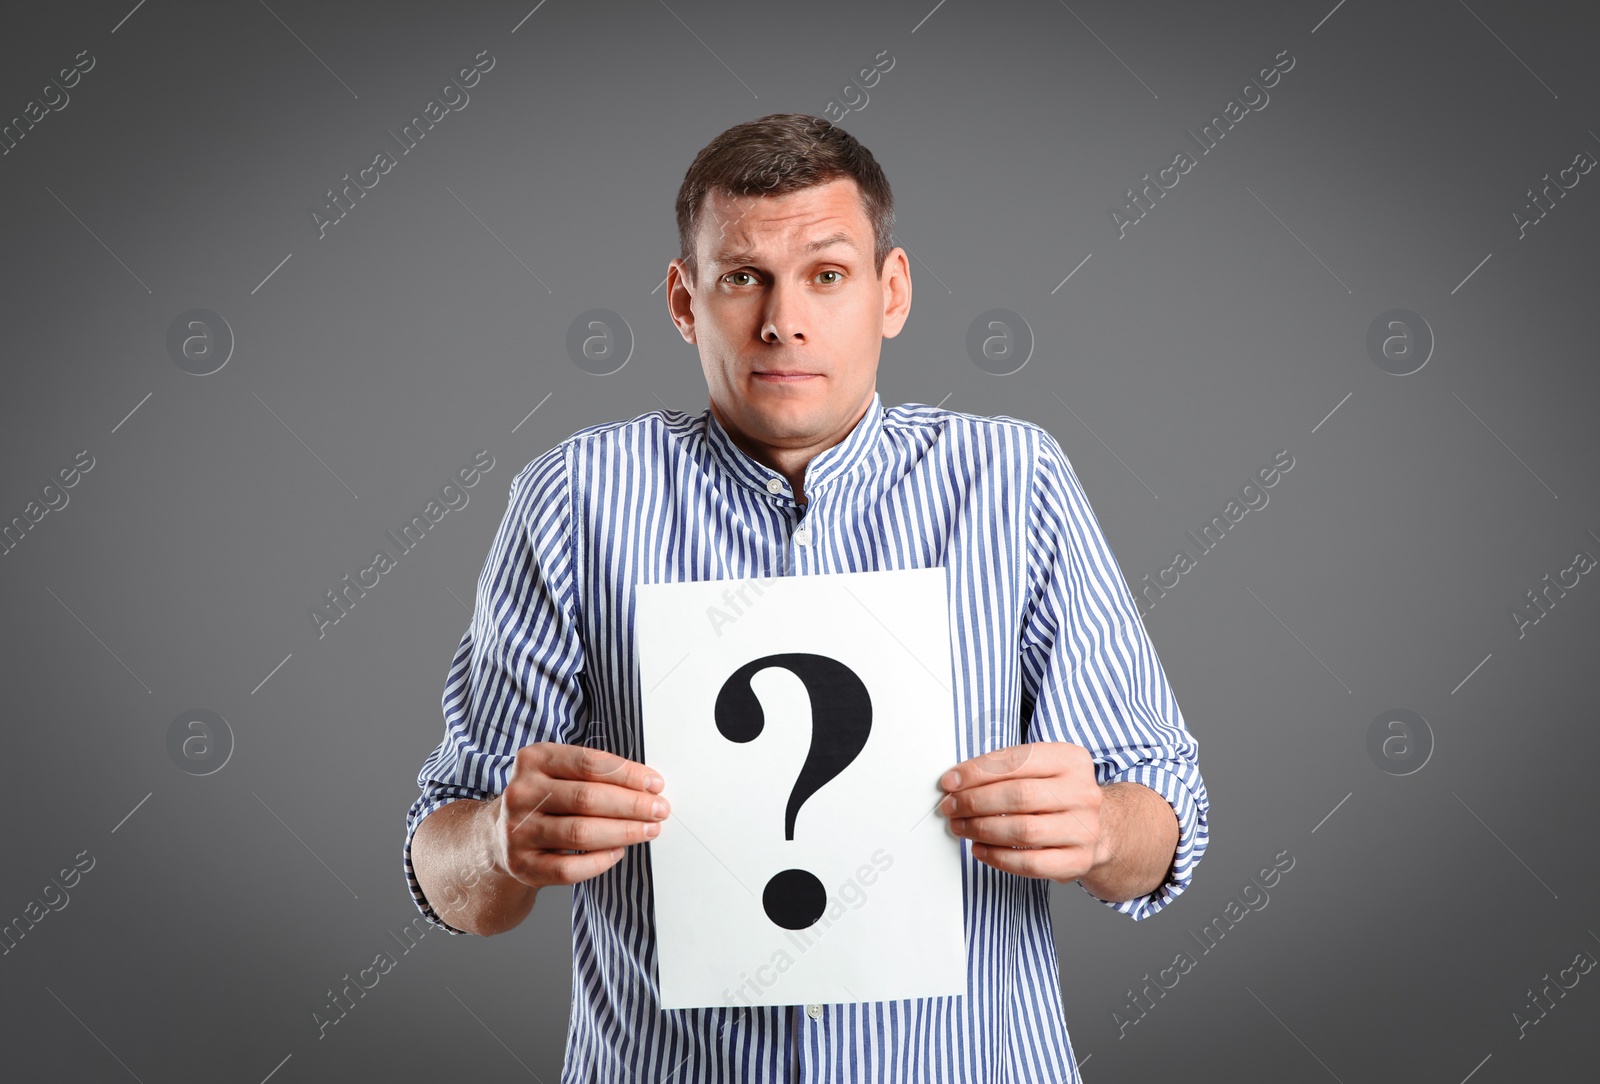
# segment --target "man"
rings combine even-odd
[[[423,766],[407,825],[406,874],[421,913],[452,932],[501,933],[523,921],[544,885],[573,885],[574,994],[562,1081],[1077,1081],[1062,1012],[1048,886],[1075,880],[1094,897],[1137,920],[1156,913],[1187,887],[1206,846],[1208,801],[1190,733],[1079,483],[1057,441],[1037,425],[1009,417],[983,418],[910,403],[884,410],[874,385],[882,339],[898,334],[910,310],[911,286],[905,250],[890,247],[891,191],[873,155],[841,129],[815,117],[779,113],[728,129],[695,157],[676,201],[682,255],[669,263],[668,306],[681,335],[699,348],[710,404],[698,417],[666,409],[578,431],[518,474],[444,692],[445,738]],[[943,566],[948,576],[959,760],[940,781],[950,828],[961,837],[969,984],[965,995],[873,1003],[665,1011],[658,1006],[648,842],[670,814],[670,785],[642,761],[638,665],[632,631],[636,584]]]

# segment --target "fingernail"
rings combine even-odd
[[[653,774],[646,778],[646,788],[653,793],[659,793],[662,789],[664,785],[664,780],[659,775]]]
[[[653,838],[658,835],[661,827],[658,822],[650,822],[645,825],[644,829],[644,833],[647,838]]]
[[[664,818],[668,812],[668,805],[663,799],[658,799],[653,802],[652,809],[652,814],[657,818]]]
[[[947,796],[939,803],[939,809],[941,813],[949,814],[953,812],[956,804],[953,796]]]
[[[940,783],[944,790],[953,790],[958,786],[960,779],[959,772],[952,770],[945,773],[941,778]]]

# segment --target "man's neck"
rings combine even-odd
[[[844,441],[867,414],[876,391],[875,385],[855,417],[833,440],[824,445],[800,449],[777,448],[758,443],[728,423],[714,402],[708,403],[713,415],[733,443],[757,461],[780,474],[788,481],[797,502],[803,506],[807,500],[803,487],[805,475],[810,462],[814,457]]]

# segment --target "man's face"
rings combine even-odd
[[[841,441],[866,410],[873,395],[882,339],[898,334],[909,310],[911,287],[904,249],[889,253],[881,280],[872,259],[874,235],[854,180],[847,177],[781,195],[728,196],[715,191],[706,197],[697,236],[698,281],[692,283],[680,258],[670,262],[668,303],[683,338],[698,345],[714,414],[731,435],[757,447],[814,452]]]

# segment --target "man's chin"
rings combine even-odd
[[[826,413],[826,402],[830,389],[825,377],[814,376],[801,380],[770,380],[753,375],[746,381],[746,400],[752,413],[769,413],[773,416],[788,418]]]
[[[746,415],[753,430],[765,441],[771,443],[784,443],[814,439],[820,431],[827,428],[826,411],[816,405],[797,401],[789,403],[768,402],[748,404]]]

